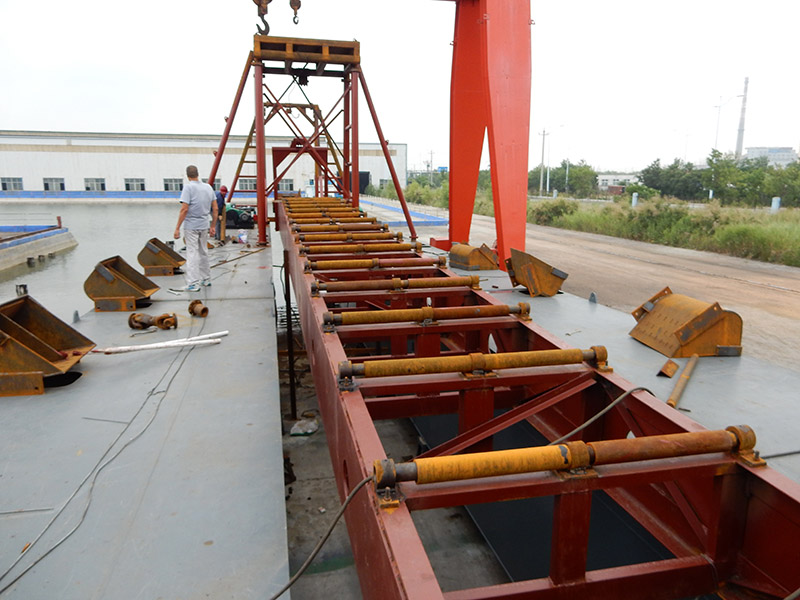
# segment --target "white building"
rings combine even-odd
[[[610,186],[627,186],[627,185],[638,182],[638,174],[634,173],[602,173],[597,175],[598,185],[599,190],[603,191],[607,191]]]
[[[211,169],[221,137],[216,135],[145,134],[19,131],[0,130],[0,196],[62,197],[111,196],[126,196],[175,197],[182,188],[187,164],[194,164],[199,168],[201,178],[206,177]],[[313,194],[315,164],[310,155],[303,155],[289,170],[280,182],[280,191],[295,191],[308,195]],[[360,143],[359,166],[361,172],[369,172],[371,181],[375,186],[391,178],[379,144]],[[216,179],[216,188],[223,184],[230,188],[246,142],[246,136],[230,136]],[[401,185],[406,187],[407,149],[405,144],[390,144],[389,148]],[[250,148],[242,173],[237,190],[255,191],[255,150]],[[267,152],[267,183],[273,180],[271,146],[290,146],[292,138],[271,136],[266,138]],[[290,158],[283,161],[283,166],[290,164]]]
[[[765,157],[768,159],[770,165],[784,167],[798,160],[798,156],[794,149],[790,147],[747,147],[745,159],[755,159]]]

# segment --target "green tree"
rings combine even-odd
[[[781,205],[787,207],[800,207],[800,162],[794,162],[783,168],[773,168],[766,173],[764,183],[764,190],[767,198],[771,200],[771,198],[776,196],[781,198]]]
[[[662,176],[663,170],[660,163],[660,159],[657,159],[639,173],[639,182],[644,186],[661,191],[663,186],[662,181]]]
[[[703,183],[705,188],[714,191],[714,197],[718,199],[721,204],[730,204],[739,201],[739,186],[741,174],[734,157],[730,154],[725,155],[713,148],[706,161],[708,166],[707,170],[703,172]]]
[[[597,191],[597,172],[589,165],[585,161],[581,160],[578,164],[570,164],[568,188],[571,196],[578,198],[584,198],[593,196]],[[566,160],[562,165],[566,168]]]
[[[700,172],[694,169],[694,166],[690,163],[686,163],[679,159],[675,159],[667,168],[663,169],[661,179],[661,191],[662,195],[674,196],[680,199],[689,200],[702,199],[704,195],[702,176]]]

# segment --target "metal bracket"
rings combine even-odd
[[[750,451],[741,452],[737,454],[738,459],[742,461],[746,465],[750,467],[763,467],[767,466],[767,462],[761,457],[759,451],[755,450],[748,450]]]
[[[338,389],[341,391],[355,391],[356,387],[355,383],[352,377],[343,377],[338,380]]]
[[[494,371],[476,370],[474,371],[461,373],[465,378],[470,379],[489,377],[496,377],[499,375]]]
[[[613,367],[609,366],[607,362],[603,361],[598,361],[596,367],[597,371],[604,373],[611,373],[614,371]]]
[[[591,467],[580,467],[574,469],[562,471],[555,471],[556,476],[563,481],[586,479],[591,479],[599,477],[599,475],[595,469]]]
[[[379,509],[391,511],[399,508],[400,504],[404,497],[397,486],[393,487],[388,487],[381,489],[376,489],[376,495],[378,499]]]

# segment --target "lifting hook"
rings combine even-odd
[[[265,17],[268,9],[268,5],[272,0],[252,0],[258,7],[258,15],[261,20],[263,27],[257,25],[257,30],[259,35],[269,35],[269,25],[266,21]]]
[[[294,10],[293,22],[296,26],[299,22],[299,18],[297,13],[301,6],[301,0],[290,0],[290,7]]]

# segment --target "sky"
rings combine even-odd
[[[606,0],[532,0],[532,96],[529,165],[534,168],[542,159],[541,131],[547,131],[544,164],[585,161],[599,171],[636,172],[656,160],[703,162],[713,146],[726,153],[735,150],[745,76],[749,78],[744,146],[799,146],[800,142],[800,78],[795,71],[800,3],[796,0],[700,0]],[[0,83],[0,129],[66,131],[221,134],[258,22],[255,5],[251,0],[139,0],[134,3],[99,0],[47,3],[0,0]],[[448,164],[449,86],[455,2],[432,0],[302,0],[299,25],[293,24],[288,0],[272,0],[268,17],[271,35],[360,41],[364,72],[386,137],[392,142],[408,144],[409,168],[425,169],[431,158],[434,168]],[[340,83],[316,78],[306,90],[311,100],[329,108],[341,92]],[[253,117],[250,85],[233,133],[247,133]],[[377,141],[365,110],[361,115],[362,141]],[[305,101],[296,89],[286,97],[291,102]],[[267,134],[286,134],[284,129],[268,129]],[[273,85],[283,91],[285,79]]]

